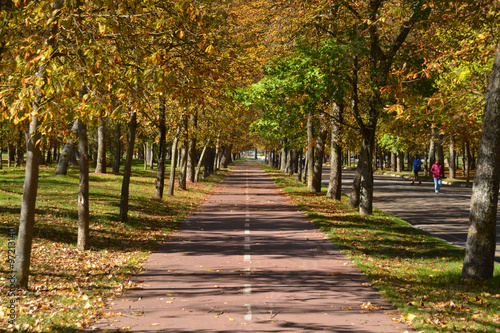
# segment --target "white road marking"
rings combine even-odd
[[[250,214],[248,201],[250,200],[249,192],[248,177],[248,171],[247,169],[246,190],[246,205],[245,234],[250,234]],[[247,307],[247,312],[244,317],[244,321],[248,321],[252,320],[252,311],[251,304],[245,304],[246,309]],[[244,295],[251,295],[251,284],[245,284],[243,292]],[[251,272],[251,268],[246,266],[245,271],[245,275],[250,277]],[[251,258],[250,254],[244,254],[244,261],[249,262]],[[250,250],[250,244],[244,244],[244,250]],[[250,243],[250,237],[245,235],[245,241]]]
[[[248,321],[252,320],[252,313],[251,304],[245,304],[245,306],[247,309],[247,313],[244,318],[247,322]]]
[[[251,285],[249,284],[245,284],[244,287],[243,294],[248,295],[252,294],[251,293]]]

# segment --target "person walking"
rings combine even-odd
[[[414,178],[413,176],[412,186],[418,179],[419,184],[421,184],[421,181],[419,176],[419,172],[421,169],[422,162],[417,154],[414,155],[413,166],[413,170]]]
[[[438,158],[437,157],[435,162],[432,166],[430,170],[431,175],[433,176],[435,187],[435,192],[437,195],[440,191],[440,190],[442,183],[442,179],[444,176],[444,167],[441,163],[440,159]]]

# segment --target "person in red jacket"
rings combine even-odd
[[[441,162],[439,158],[437,158],[435,162],[432,166],[430,170],[431,175],[433,176],[435,187],[435,193],[438,194],[440,190],[442,183],[442,179],[444,176],[444,167],[441,163]]]

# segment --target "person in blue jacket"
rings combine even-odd
[[[422,162],[417,154],[414,155],[413,166],[413,171],[414,177],[413,176],[412,186],[417,180],[421,185],[421,181],[419,176],[419,172],[421,169]]]

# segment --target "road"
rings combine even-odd
[[[411,181],[403,178],[386,175],[374,174],[374,207],[382,210],[406,221],[416,227],[441,238],[464,249],[468,231],[468,221],[470,208],[471,188],[464,187],[443,185],[439,194],[435,194],[433,181],[424,180],[421,185],[411,185]],[[343,170],[342,189],[344,193],[349,194],[351,189],[354,174],[354,170]],[[497,215],[497,236],[496,259],[500,263],[500,219]],[[323,184],[328,184],[330,168],[325,166],[323,174]]]

